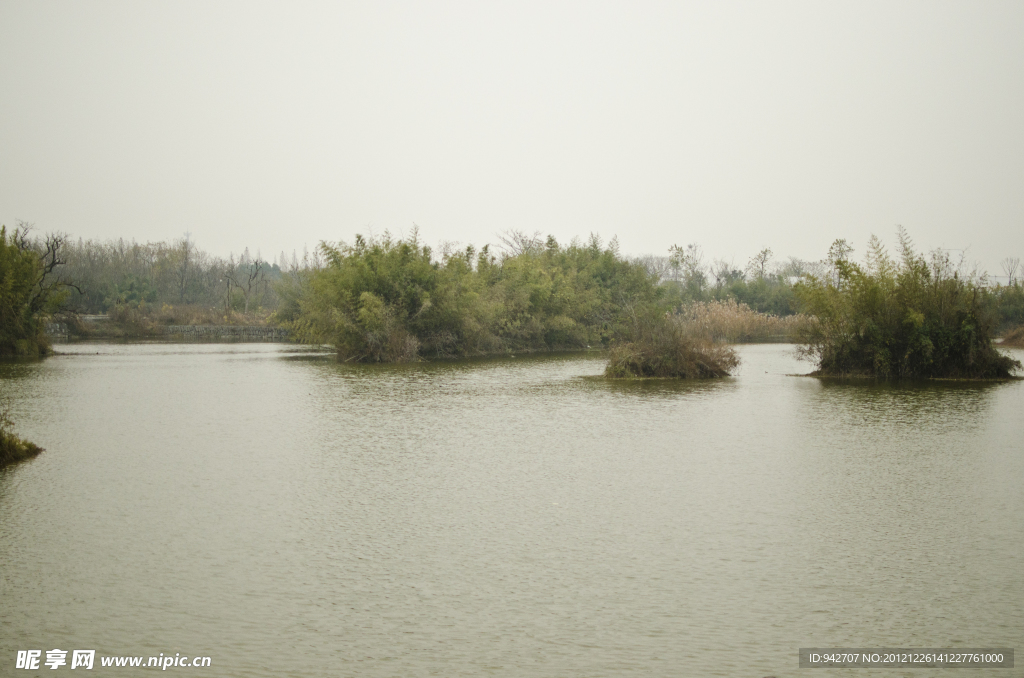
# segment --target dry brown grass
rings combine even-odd
[[[118,304],[108,312],[109,323],[85,323],[75,320],[69,322],[75,334],[88,337],[147,337],[163,335],[165,326],[178,325],[253,326],[266,326],[271,324],[271,313],[265,311],[247,314],[215,308],[191,305],[172,305],[164,304],[159,308],[146,304]]]
[[[796,342],[801,332],[814,322],[812,318],[805,315],[777,316],[756,312],[745,304],[730,299],[725,301],[697,302],[682,308],[677,314],[683,324],[692,335],[703,337],[711,341],[735,343],[759,343],[772,342],[785,343]]]
[[[1024,326],[1020,326],[1009,331],[1004,337],[1000,345],[1010,347],[1024,348]]]
[[[679,316],[668,316],[657,321],[646,323],[637,328],[636,337],[633,341],[620,343],[611,348],[605,376],[615,378],[672,378],[695,379],[727,376],[739,363],[739,359],[733,347],[699,336],[694,336]]]

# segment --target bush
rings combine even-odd
[[[832,274],[821,277],[810,276],[795,286],[804,311],[816,317],[818,322],[804,330],[803,355],[817,363],[817,374],[839,376],[869,376],[890,379],[927,378],[1003,378],[1021,364],[1001,353],[991,345],[996,319],[986,308],[985,291],[966,274],[952,266],[946,254],[936,251],[929,261],[915,252],[904,230],[899,231],[899,260],[893,261],[877,238],[872,237],[864,267],[842,258],[832,259]]]
[[[36,455],[44,450],[32,443],[23,440],[14,435],[12,431],[12,424],[6,406],[0,406],[0,467],[26,459]]]
[[[638,323],[633,339],[617,344],[611,348],[604,376],[614,378],[636,378],[649,377],[690,379],[724,377],[740,363],[733,348],[688,331],[686,320],[678,316],[667,316]]]

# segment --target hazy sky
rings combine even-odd
[[[904,224],[920,247],[964,248],[994,274],[1007,254],[1024,257],[1024,2],[620,2],[238,2],[0,2],[0,223],[34,222],[37,228],[96,238],[173,239],[189,230],[200,246],[219,255],[257,247],[267,256],[375,230],[407,231],[417,223],[426,239],[486,243],[506,229],[539,230],[565,240],[590,234],[617,235],[624,252],[663,254],[672,243],[699,242],[708,254],[742,262],[766,245],[778,254],[818,260],[837,236],[852,240],[859,254],[872,231],[891,241],[895,224]]]

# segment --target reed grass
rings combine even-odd
[[[133,338],[162,336],[164,327],[172,325],[257,326],[266,326],[273,323],[272,313],[264,310],[247,314],[236,311],[186,304],[176,305],[164,304],[158,307],[152,304],[129,302],[113,306],[108,312],[109,323],[97,324],[83,322],[73,314],[63,319],[71,328],[73,334],[85,337],[128,337]]]
[[[612,378],[671,378],[694,379],[725,377],[739,365],[739,358],[732,347],[692,332],[685,318],[677,315],[668,315],[663,318],[638,323],[632,340],[616,344],[609,350],[609,361],[604,376]]]
[[[681,308],[677,315],[690,334],[714,342],[743,343],[795,343],[815,320],[808,315],[778,316],[755,311],[746,304],[730,299],[720,301],[696,302]]]

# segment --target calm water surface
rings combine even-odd
[[[580,355],[386,367],[348,366],[284,345],[79,344],[41,363],[0,364],[0,385],[23,435],[48,449],[35,460],[0,471],[0,675],[12,675],[16,649],[96,649],[98,655],[208,654],[212,668],[176,671],[205,676],[795,676],[801,646],[1024,647],[1024,382],[916,387],[828,383],[785,375],[810,369],[785,346],[746,346],[739,376],[711,383],[613,383],[601,380],[602,357]],[[942,670],[942,677],[1022,675],[1020,670]],[[931,674],[872,670],[871,676]],[[814,676],[849,675],[849,671],[814,670]]]

